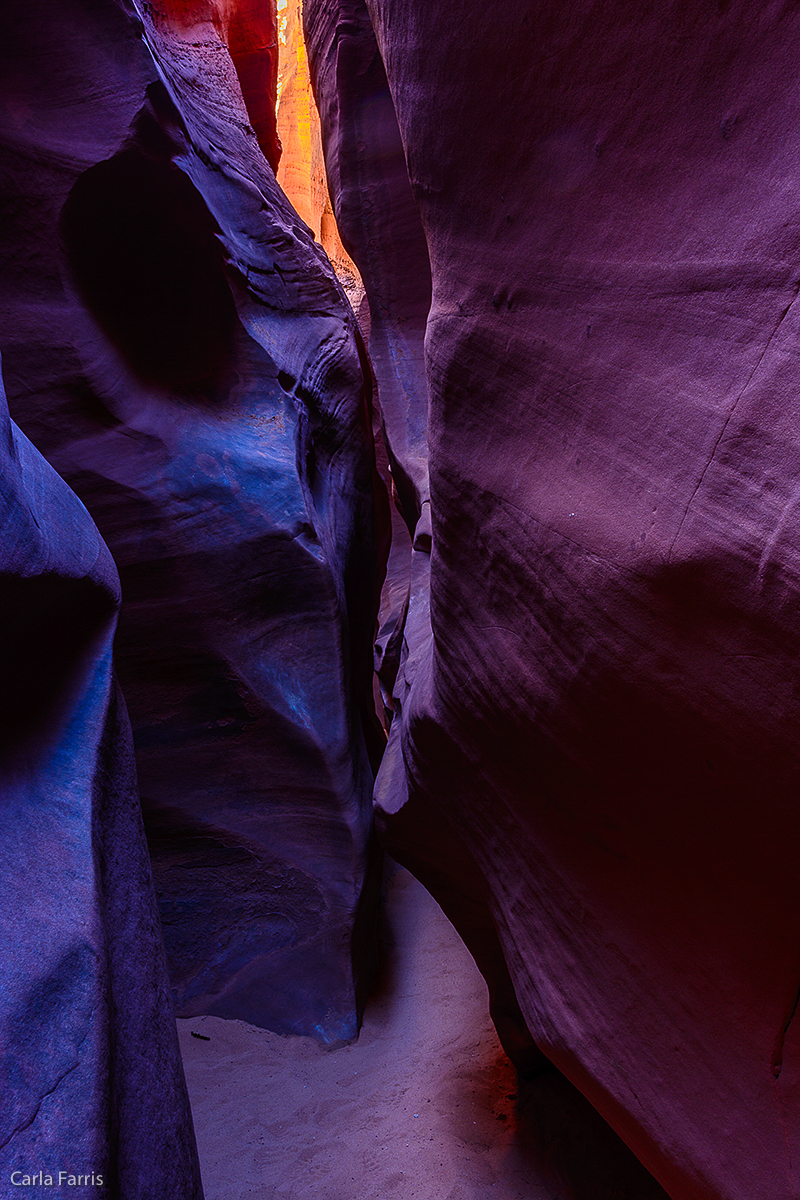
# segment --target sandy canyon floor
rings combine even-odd
[[[431,896],[403,869],[388,884],[385,937],[386,963],[380,985],[367,1008],[360,1037],[355,1044],[327,1052],[309,1039],[281,1037],[240,1022],[205,1016],[177,1022],[196,1128],[206,1200],[666,1200],[666,1194],[565,1078],[555,1071],[518,1087],[515,1073],[502,1051],[489,1018],[485,985],[464,945]]]

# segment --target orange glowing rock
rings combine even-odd
[[[280,40],[279,98],[276,127],[283,148],[277,179],[298,214],[309,227],[325,250],[356,312],[365,293],[357,267],[343,246],[332,207],[327,184],[319,117],[312,90],[303,32],[300,0],[289,0],[281,23]]]

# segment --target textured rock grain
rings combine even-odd
[[[390,816],[408,786],[422,848],[429,834],[424,811],[440,811],[458,832],[486,882],[522,1011],[540,1046],[618,1130],[675,1200],[789,1200],[798,1193],[798,836],[797,829],[800,551],[796,530],[798,443],[797,167],[800,160],[795,79],[800,23],[792,6],[732,3],[702,9],[679,0],[661,6],[509,3],[487,15],[485,6],[368,0],[430,249],[434,297],[426,335],[433,535],[430,642],[418,662],[377,795]]]
[[[392,544],[383,592],[375,664],[389,720],[402,717],[412,682],[430,656],[430,509],[427,460],[427,383],[424,360],[424,337],[431,296],[430,263],[418,209],[413,195],[388,82],[365,5],[357,0],[308,0],[303,7],[309,58],[320,115],[328,179],[338,220],[362,274],[370,306],[369,348],[378,383],[385,462],[378,458],[393,498]],[[506,1050],[522,1073],[531,1073],[550,1065],[536,1048],[522,1016],[507,969],[483,877],[451,820],[406,791],[399,720],[390,736],[376,794],[378,825],[384,846],[422,880],[457,927],[490,983],[492,1015]],[[427,830],[424,842],[420,837],[420,824]]]

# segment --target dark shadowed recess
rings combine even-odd
[[[143,382],[195,392],[198,400],[231,361],[237,314],[225,275],[218,227],[193,183],[170,161],[176,148],[148,106],[139,114],[131,140],[121,152],[84,172],[73,188],[62,211],[61,232],[68,262],[76,285],[100,326]],[[163,109],[167,101],[160,84],[148,88],[149,99]]]
[[[36,731],[41,734],[58,723],[70,705],[70,689],[83,686],[85,677],[81,667],[91,668],[99,633],[115,618],[115,603],[112,595],[88,578],[71,578],[45,573],[31,578],[15,578],[4,574],[0,591],[0,626],[5,631],[4,654],[2,668],[3,685],[0,689],[0,754],[19,752]]]
[[[537,1078],[520,1082],[516,1104],[518,1136],[526,1155],[546,1179],[555,1200],[647,1200],[670,1200],[665,1191],[583,1095],[557,1069]]]
[[[325,912],[325,898],[317,881],[307,873],[271,856],[265,846],[240,834],[232,845],[230,831],[166,805],[150,804],[147,841],[160,883],[159,903],[176,1006],[181,1011],[200,998],[204,1012],[214,1000],[224,996],[226,983],[258,958],[312,939]],[[185,877],[190,872],[197,890],[187,894]],[[245,936],[230,937],[232,918]],[[292,1032],[292,1013],[285,1013],[286,1032]]]

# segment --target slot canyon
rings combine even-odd
[[[800,265],[800,9],[790,0],[504,0],[26,0],[5,11],[0,96],[0,548],[1,724],[0,1198],[66,1196],[81,1200],[799,1200],[800,1178]]]

